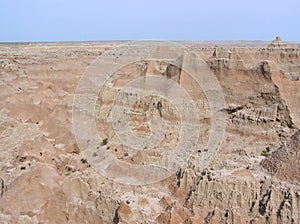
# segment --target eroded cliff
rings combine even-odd
[[[4,223],[300,223],[299,149],[300,103],[300,52],[298,46],[280,45],[276,44],[263,47],[249,46],[245,47],[223,46],[215,47],[196,45],[188,46],[201,55],[221,85],[226,103],[226,130],[221,147],[212,163],[205,170],[199,169],[198,159],[207,151],[205,145],[211,122],[207,97],[184,71],[166,62],[144,61],[125,66],[118,71],[120,77],[107,85],[99,95],[96,106],[97,127],[100,134],[109,138],[103,147],[117,159],[133,164],[147,164],[160,158],[166,152],[146,150],[136,153],[118,142],[111,126],[111,105],[117,93],[131,78],[125,75],[132,72],[135,77],[143,77],[148,73],[165,76],[187,89],[195,101],[200,115],[201,133],[198,149],[194,151],[187,165],[177,170],[176,174],[156,184],[141,186],[128,186],[112,182],[98,173],[81,152],[76,143],[72,125],[72,107],[74,94],[77,84],[85,70],[98,56],[119,43],[59,44],[1,45],[0,54],[0,78],[0,109],[0,186],[1,190],[0,203],[0,220]],[[153,115],[165,118],[167,134],[162,145],[168,154],[178,142],[178,124],[180,117],[170,103],[154,97],[138,99],[131,112],[131,124],[134,133],[139,136],[147,136],[151,132],[146,120]]]

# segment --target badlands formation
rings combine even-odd
[[[300,223],[300,50],[299,45],[285,44],[279,37],[271,43],[239,42],[183,43],[186,47],[200,55],[220,84],[226,105],[222,110],[226,119],[226,129],[218,152],[210,163],[204,168],[199,168],[198,159],[210,151],[206,148],[211,122],[209,100],[190,76],[178,67],[166,62],[144,60],[127,65],[116,72],[119,78],[107,81],[97,97],[95,123],[101,139],[98,149],[92,154],[95,158],[104,151],[120,161],[141,166],[160,159],[164,153],[172,153],[172,149],[178,145],[180,116],[168,100],[153,96],[137,99],[130,111],[130,125],[132,132],[137,136],[148,136],[152,133],[147,121],[150,117],[158,117],[165,120],[166,132],[160,147],[163,151],[148,150],[146,146],[138,152],[119,142],[112,126],[111,116],[111,108],[117,93],[134,77],[144,77],[150,73],[170,79],[186,89],[196,103],[199,114],[200,131],[199,140],[186,165],[177,169],[173,175],[159,182],[146,185],[128,185],[116,182],[100,174],[87,156],[78,145],[74,134],[72,121],[73,105],[76,88],[83,74],[95,59],[122,43],[117,42],[69,43],[0,44],[0,223],[148,223],[174,224],[181,223],[190,224],[213,223],[258,223]]]

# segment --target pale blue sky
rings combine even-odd
[[[105,1],[97,0],[53,0],[49,1],[43,0],[0,0],[0,42],[37,41],[80,41],[103,40],[128,40],[151,39],[178,40],[272,40],[279,34],[283,40],[292,41],[300,41],[300,0],[248,0],[213,0],[209,1],[193,0],[174,1],[166,0],[153,0],[149,1],[137,0],[109,0]]]

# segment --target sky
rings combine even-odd
[[[0,42],[27,42],[72,41],[123,40],[144,40],[148,39],[169,40],[273,40],[278,34],[284,41],[300,41],[300,0],[294,0],[248,0],[210,0],[206,1],[196,0],[159,0],[146,1],[142,0],[71,0],[0,0]]]

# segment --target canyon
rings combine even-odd
[[[225,105],[220,112],[224,115],[226,125],[220,147],[210,162],[203,167],[198,163],[211,149],[207,147],[212,121],[210,100],[206,93],[182,67],[185,59],[177,58],[173,64],[168,61],[142,59],[119,68],[113,76],[117,78],[107,80],[97,95],[94,121],[96,129],[101,137],[97,149],[91,153],[84,152],[74,133],[74,104],[79,83],[85,73],[97,63],[97,59],[109,54],[117,60],[120,52],[114,53],[115,48],[128,42],[20,43],[0,43],[0,213],[0,223],[159,223],[163,224],[236,223],[300,223],[300,44],[285,43],[278,37],[272,42],[179,42],[186,49],[199,55],[219,84],[223,94]],[[133,166],[146,166],[173,154],[173,150],[180,141],[181,134],[179,126],[184,120],[171,102],[158,96],[136,97],[129,111],[129,124],[133,135],[140,137],[151,136],[151,126],[148,121],[154,118],[165,120],[165,134],[158,146],[159,150],[151,150],[151,141],[137,145],[142,148],[139,152],[120,142],[114,128],[114,115],[112,107],[119,92],[133,79],[149,77],[148,74],[168,79],[185,89],[195,104],[191,104],[186,100],[178,101],[182,108],[199,113],[199,136],[185,165],[176,168],[172,174],[162,180],[145,184],[123,184],[99,173],[93,161],[104,152],[114,159]],[[112,165],[107,172],[117,173],[130,171]],[[121,103],[127,102],[133,94],[124,92]],[[79,122],[82,135],[90,135]]]

